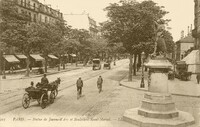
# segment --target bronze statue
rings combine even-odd
[[[162,21],[157,21],[159,22],[155,22],[155,30],[156,32],[154,46],[154,51],[151,55],[152,57],[161,56],[165,56],[166,54],[166,46],[165,41],[163,37],[163,33],[165,28],[164,27],[164,22]]]

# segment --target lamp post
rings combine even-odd
[[[6,79],[5,69],[6,63],[5,57],[3,60],[3,74],[2,79]],[[2,54],[5,55],[5,52]]]
[[[0,50],[0,75],[4,74],[3,73],[3,51]]]
[[[140,87],[143,88],[144,88],[145,84],[144,83],[144,63],[145,53],[143,51],[141,55],[142,61],[142,77]]]

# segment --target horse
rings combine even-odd
[[[58,85],[60,84],[61,80],[62,79],[58,78],[56,80],[50,83],[49,82],[49,86],[51,86],[51,91],[54,92],[55,98],[58,94]]]

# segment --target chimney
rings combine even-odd
[[[184,31],[182,29],[181,34],[181,39],[184,38]]]
[[[188,36],[190,33],[190,29],[189,31],[190,27],[188,25]]]
[[[192,23],[190,29],[190,34],[192,34]]]

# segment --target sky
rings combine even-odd
[[[180,39],[181,35],[181,32],[183,29],[186,36],[188,33],[188,26],[191,26],[191,23],[194,29],[194,0],[152,0],[160,6],[164,6],[165,8],[164,9],[170,13],[163,18],[167,19],[171,19],[171,22],[169,23],[169,27],[171,27],[171,30],[169,30],[172,34],[174,41],[176,41]],[[50,4],[53,9],[58,9],[64,14],[69,14],[73,13],[74,14],[89,13],[89,16],[98,22],[102,22],[107,20],[106,16],[107,12],[103,10],[103,9],[109,5],[109,3],[116,3],[120,0],[38,0],[41,2],[46,4]],[[136,0],[139,1],[143,1],[141,0]]]

